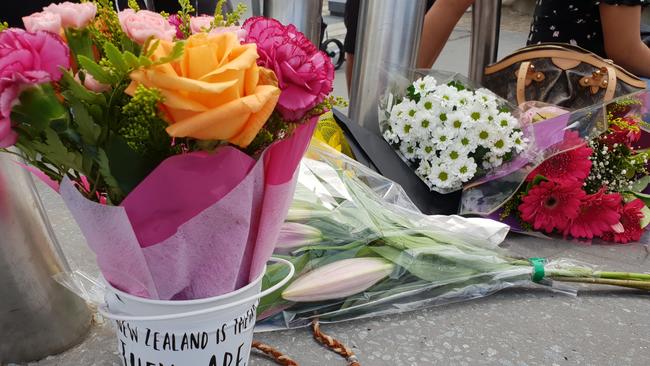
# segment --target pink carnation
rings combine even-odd
[[[122,28],[129,38],[139,44],[144,44],[146,40],[151,37],[166,41],[173,41],[176,34],[176,28],[169,23],[162,15],[148,10],[141,10],[136,12],[132,9],[126,9],[118,13],[118,17]]]
[[[190,27],[193,34],[204,32],[210,29],[209,34],[218,34],[230,32],[236,33],[240,41],[244,41],[246,37],[247,31],[238,26],[224,27],[218,27],[211,29],[212,23],[213,19],[214,20],[213,16],[202,15],[202,16],[191,17],[190,22]]]
[[[62,27],[62,23],[61,18],[58,14],[49,12],[38,12],[22,18],[25,29],[29,32],[34,33],[38,31],[47,31],[58,34]]]
[[[87,2],[78,4],[69,2],[65,2],[60,4],[52,4],[42,9],[46,12],[59,15],[61,19],[61,23],[64,28],[82,28],[88,25],[94,18],[97,12],[97,6],[92,2]]]
[[[17,102],[20,93],[25,87],[59,80],[62,75],[60,68],[68,69],[70,65],[69,50],[67,46],[60,37],[50,32],[42,31],[31,33],[21,29],[11,28],[0,33],[0,147],[6,147],[15,143],[16,134],[11,131],[10,115],[13,107]]]
[[[281,93],[277,108],[285,120],[292,121],[300,120],[313,108],[324,100],[333,88],[334,68],[328,56],[320,50],[300,32],[293,25],[285,26],[276,20],[260,17],[249,18],[242,27],[248,32],[245,43],[257,43],[259,57],[258,64],[274,71],[277,76]]]
[[[181,29],[182,21],[179,15],[177,14],[173,14],[168,17],[168,20],[169,24],[173,26],[176,30],[176,38],[179,39],[183,39],[185,38],[183,33]]]

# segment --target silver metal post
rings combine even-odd
[[[33,361],[61,352],[78,343],[89,329],[91,317],[85,302],[55,281],[52,276],[60,272],[63,266],[62,259],[57,254],[57,247],[51,226],[35,189],[35,185],[29,173],[16,164],[16,160],[8,154],[0,152],[0,330],[0,364]]]
[[[476,0],[473,6],[472,23],[472,32],[469,75],[471,80],[480,84],[484,74],[485,67],[497,60],[499,39],[501,11],[501,0]]]
[[[358,123],[371,131],[379,133],[378,120],[378,100],[381,92],[385,91],[389,73],[407,69],[415,67],[420,40],[426,4],[426,0],[373,0],[361,2],[360,16],[358,26],[350,101],[349,112],[350,119]]]
[[[263,10],[264,16],[277,19],[284,24],[293,24],[313,42],[317,47],[320,43],[321,20],[323,4],[323,0],[264,0],[264,8]]]

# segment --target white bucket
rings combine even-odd
[[[295,270],[291,262],[278,258],[271,258],[270,261],[279,262],[289,267],[289,273],[285,279],[261,293],[263,274],[244,288],[224,295],[206,299],[183,301],[163,301],[146,299],[127,294],[107,285],[106,306],[100,307],[99,312],[104,316],[115,321],[118,340],[118,352],[125,366],[243,366],[248,365],[259,299],[281,288],[292,278]]]

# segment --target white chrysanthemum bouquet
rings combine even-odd
[[[383,110],[384,120],[380,124],[384,138],[395,147],[406,162],[413,167],[416,173],[432,190],[442,193],[448,193],[462,188],[463,183],[468,182],[484,170],[498,167],[511,159],[526,148],[527,143],[518,121],[510,112],[509,108],[487,89],[471,90],[462,83],[455,80],[445,84],[438,84],[434,76],[424,76],[411,84],[403,95],[389,94]]]

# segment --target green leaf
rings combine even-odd
[[[148,67],[152,65],[153,63],[150,59],[144,56],[140,56],[139,58],[139,62],[141,66],[146,67]]]
[[[117,182],[121,191],[124,195],[128,195],[156,166],[156,162],[151,161],[134,151],[126,142],[122,137],[114,135],[110,139],[106,148],[106,152],[110,166],[110,172]]]
[[[125,61],[131,68],[135,69],[140,67],[140,63],[138,57],[136,56],[132,53],[128,51],[127,51],[123,54],[124,56]]]
[[[66,28],[65,32],[67,43],[70,49],[72,54],[77,62],[78,62],[80,56],[86,57],[90,59],[94,59],[93,44],[92,40],[91,35],[88,29],[81,29]]]
[[[54,121],[59,121],[66,124],[69,117],[67,111],[60,103],[51,85],[45,84],[29,88],[22,92],[19,98],[19,104],[12,109],[11,118],[13,122],[17,124],[17,130],[26,132],[32,136],[36,136],[46,129]]]
[[[175,61],[176,60],[182,57],[182,56],[184,52],[185,45],[184,41],[177,41],[174,45],[171,52],[166,56],[161,58],[154,63],[156,65],[164,64]]]
[[[83,56],[79,56],[79,63],[83,69],[84,69],[95,78],[98,82],[109,85],[113,85],[116,81],[114,77],[106,70],[101,66],[95,62],[93,60],[82,55]]]
[[[641,192],[645,190],[648,186],[650,183],[650,176],[644,176],[635,182],[632,187],[631,191],[636,192]]]
[[[642,200],[645,204],[646,206],[650,206],[650,195],[638,192],[628,192],[632,195],[637,198]]]
[[[108,155],[106,153],[103,149],[99,149],[97,153],[97,163],[99,168],[99,172],[105,183],[109,191],[108,194],[112,201],[117,205],[125,196],[118,182],[113,175],[111,171],[110,166]]]
[[[120,74],[126,74],[130,71],[131,67],[127,63],[123,54],[111,43],[106,43],[104,47],[104,51],[106,56],[113,66],[117,69]]]
[[[275,307],[278,307],[284,304],[288,304],[290,303],[282,298],[282,293],[298,276],[304,269],[310,261],[310,255],[303,255],[299,257],[282,257],[290,261],[291,261],[295,268],[295,275],[287,284],[276,291],[262,298],[260,301],[257,312],[261,314]],[[263,289],[267,289],[278,283],[288,275],[288,271],[287,267],[281,264],[274,264],[268,266],[262,282]]]
[[[101,93],[96,93],[89,90],[76,81],[72,75],[69,71],[65,71],[60,82],[63,87],[73,94],[75,98],[87,103],[90,105],[105,106],[106,104],[106,100],[105,96]]]
[[[643,217],[640,222],[641,228],[646,228],[650,223],[650,209],[646,206],[645,205],[641,211],[643,215]]]
[[[84,104],[73,96],[72,93],[65,92],[64,94],[70,105],[70,111],[77,126],[77,130],[82,140],[85,145],[93,146],[97,144],[98,139],[102,131],[100,126],[95,123],[88,110]]]
[[[45,159],[58,167],[63,168],[63,171],[72,169],[81,172],[83,171],[82,162],[82,157],[80,153],[76,151],[71,151],[64,145],[59,136],[53,129],[49,128],[44,130],[45,139],[43,142],[36,140],[31,141],[30,143],[36,151],[42,155],[44,159]]]

